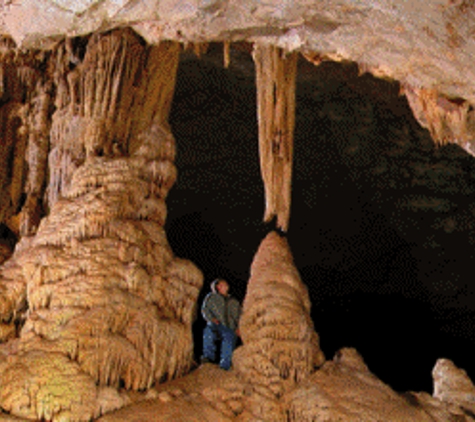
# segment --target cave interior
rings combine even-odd
[[[472,324],[475,308],[470,268],[473,257],[475,159],[455,144],[436,146],[429,133],[415,119],[397,81],[381,79],[359,70],[357,63],[325,61],[316,66],[299,56],[296,93],[296,118],[290,222],[287,237],[302,279],[308,287],[312,306],[312,316],[324,353],[330,358],[341,346],[355,347],[364,357],[371,371],[396,390],[431,391],[431,370],[437,357],[447,357],[466,370],[472,378],[475,373],[472,356],[475,346]],[[265,234],[275,227],[275,221],[263,224],[264,190],[259,169],[255,71],[249,43],[235,43],[231,45],[228,67],[221,43],[210,43],[205,52],[182,51],[169,121],[176,140],[178,177],[168,199],[167,236],[175,254],[194,262],[204,273],[205,285],[200,294],[200,304],[212,279],[223,277],[231,283],[231,291],[240,301],[244,298],[252,257]],[[199,359],[203,321],[199,315],[194,325],[195,359]]]
[[[324,60],[315,65],[299,54],[297,70],[293,170],[289,229],[281,234],[287,238],[302,279],[308,288],[312,307],[311,315],[324,352],[329,359],[342,347],[355,347],[363,356],[371,371],[397,391],[432,390],[431,371],[437,358],[447,357],[474,378],[475,368],[472,357],[475,347],[472,321],[475,312],[474,289],[470,268],[473,257],[475,218],[475,158],[455,144],[436,145],[428,130],[421,127],[413,115],[406,96],[397,81],[375,77],[353,62]],[[179,174],[167,198],[166,234],[176,256],[193,261],[204,274],[205,283],[197,301],[201,303],[211,281],[220,276],[231,282],[231,291],[240,301],[244,300],[251,262],[261,240],[278,225],[275,220],[264,223],[265,195],[259,162],[258,121],[256,110],[256,74],[251,43],[237,42],[227,46],[220,43],[182,47],[169,119],[177,150],[175,162]],[[22,168],[12,185],[13,214],[26,207],[45,186],[44,180],[26,194],[20,191],[27,173],[19,162],[25,144],[13,145],[13,132],[20,132],[18,122],[11,121],[1,153],[8,155],[7,166],[0,171],[3,178],[13,177],[13,168]],[[22,87],[6,86],[2,101],[7,109],[9,101],[28,103],[28,85]],[[0,253],[9,254],[19,235],[3,223],[0,227]],[[76,37],[66,44],[79,63],[83,60],[89,37]],[[193,326],[195,361],[200,358],[203,321],[199,314]],[[39,200],[32,208],[47,216],[48,207]],[[56,106],[49,105],[44,115],[52,116]],[[77,63],[69,62],[67,72],[74,70]],[[48,52],[44,54],[43,65],[48,66]],[[24,67],[28,69],[28,54],[24,55]],[[135,45],[146,45],[145,40],[138,40]]]

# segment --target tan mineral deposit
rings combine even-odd
[[[311,306],[308,291],[300,276],[284,233],[290,230],[295,116],[295,86],[298,59],[316,66],[328,60],[357,63],[361,72],[398,82],[418,122],[429,131],[435,144],[456,143],[470,153],[475,152],[475,2],[466,0],[259,1],[255,0],[4,0],[0,2],[0,222],[19,238],[13,250],[1,244],[0,293],[0,421],[190,421],[282,422],[385,421],[442,422],[475,420],[475,387],[466,373],[447,359],[438,359],[433,371],[434,392],[397,392],[373,375],[355,348],[345,348],[325,358],[310,314]],[[251,266],[240,325],[242,343],[234,352],[232,370],[224,371],[214,364],[194,364],[192,326],[199,308],[198,297],[204,282],[202,272],[193,262],[175,255],[166,238],[167,196],[177,178],[175,138],[168,123],[181,51],[189,49],[205,56],[209,42],[222,44],[226,66],[234,47],[248,49],[255,66],[260,166],[265,197],[264,222],[274,225],[259,246]]]

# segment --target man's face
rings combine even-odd
[[[217,285],[216,287],[218,292],[219,293],[224,296],[227,296],[229,290],[229,286],[227,282],[225,281],[220,281]]]

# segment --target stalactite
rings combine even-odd
[[[2,155],[3,161],[0,172],[2,183],[4,191],[1,196],[1,201],[0,220],[5,222],[14,233],[19,234],[19,218],[14,216],[20,211],[20,203],[23,193],[25,172],[24,153],[26,148],[28,133],[27,117],[28,115],[28,105],[15,102],[11,102],[3,106],[0,110],[2,117]]]
[[[6,224],[15,234],[20,235],[23,215],[33,215],[25,212],[26,189],[28,166],[25,155],[31,133],[35,131],[37,117],[37,109],[32,105],[37,94],[35,87],[39,85],[44,78],[44,67],[50,53],[33,50],[25,51],[17,49],[12,41],[2,36],[0,40],[0,61],[1,65],[0,79],[2,103],[0,107],[0,127],[2,151],[0,166],[0,223]],[[46,168],[42,168],[42,172],[46,173]]]
[[[87,122],[87,131],[86,138],[89,144],[85,145],[87,155],[95,155],[100,154],[111,155],[113,141],[127,139],[131,121],[127,118],[135,92],[134,87],[139,66],[141,66],[145,49],[138,40],[136,35],[129,30],[122,31],[114,32],[107,36],[93,36],[89,43],[84,60],[78,72],[78,96],[77,100],[81,108],[81,114]],[[73,94],[71,103],[75,103]]]
[[[27,156],[24,161],[28,163],[28,174],[25,188],[26,200],[20,214],[20,236],[32,235],[37,228],[40,220],[44,212],[42,205],[42,199],[46,185],[46,179],[48,171],[47,167],[49,146],[49,134],[51,122],[51,114],[53,97],[52,92],[52,87],[50,82],[38,83],[35,91],[36,95],[31,102],[32,109],[30,114],[28,123],[29,131],[28,144],[26,153],[21,154],[21,157]]]
[[[83,163],[87,156],[115,156],[126,152],[134,114],[131,110],[133,100],[137,90],[137,72],[143,65],[145,47],[136,34],[129,29],[112,31],[106,34],[95,34],[88,41],[83,61],[80,62],[70,43],[66,41],[58,47],[55,53],[56,62],[55,81],[58,92],[56,102],[57,109],[53,116],[51,132],[51,148],[49,158],[50,175],[45,203],[50,208],[69,185],[72,173]],[[75,64],[70,71],[71,63]]]
[[[324,58],[323,56],[317,53],[311,53],[307,52],[302,54],[305,59],[316,66],[318,66],[323,62]]]
[[[128,146],[129,151],[132,152],[138,147],[132,143],[138,139],[139,134],[146,128],[150,128],[153,121],[157,123],[156,130],[165,130],[162,135],[170,136],[166,134],[169,128],[168,119],[174,92],[175,84],[175,77],[178,66],[180,49],[179,44],[174,42],[164,42],[158,45],[149,47],[144,62],[144,68],[131,108],[133,110],[130,120],[133,124],[130,128],[130,142]],[[130,110],[123,108],[124,115],[120,117],[126,119],[130,114]],[[169,78],[153,78],[157,74],[165,74],[170,75]],[[166,147],[166,141],[162,145]],[[170,151],[174,151],[174,146]]]
[[[201,58],[202,55],[206,54],[207,51],[209,47],[209,43],[204,42],[202,43],[197,42],[191,44],[192,46],[193,51],[198,58]]]
[[[223,52],[224,64],[224,68],[228,68],[230,64],[230,47],[231,43],[229,41],[225,41],[223,44]]]
[[[432,138],[437,145],[442,146],[448,143],[455,143],[466,149],[469,153],[473,154],[475,139],[475,131],[472,123],[474,115],[470,113],[471,107],[469,102],[459,99],[450,99],[438,93],[435,89],[417,88],[406,85],[402,87],[401,91],[406,95],[409,104],[416,118],[422,126],[428,129]]]
[[[255,44],[253,54],[256,70],[256,75],[258,106],[259,138],[259,148],[261,171],[265,189],[266,210],[264,218],[266,222],[277,216],[277,226],[286,232],[288,227],[290,214],[293,143],[293,136],[295,120],[295,81],[297,69],[297,53],[288,54],[275,46]]]

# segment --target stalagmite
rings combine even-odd
[[[259,150],[262,179],[264,183],[266,207],[264,221],[268,222],[277,217],[277,226],[286,232],[288,228],[290,212],[293,145],[293,136],[295,120],[295,83],[298,55],[294,53],[287,53],[276,47],[268,45],[255,44],[253,54],[256,69],[259,133]]]
[[[447,359],[439,359],[434,368],[432,374],[434,382],[434,386],[433,397],[449,404],[453,407],[459,407],[470,413],[471,415],[475,415],[475,387],[465,371],[456,367],[453,362]]]
[[[418,422],[469,421],[460,414],[451,413],[447,407],[442,403],[435,401],[429,404],[416,396],[405,396],[398,394],[371,373],[361,357],[356,350],[347,348],[338,351],[333,360],[327,362],[317,371],[291,391],[283,399],[288,422],[341,421],[350,421],[363,420],[369,422],[389,421],[394,422],[405,421]]]
[[[242,415],[242,420],[257,420],[278,422],[286,420],[280,399],[285,393],[307,377],[325,361],[319,346],[319,339],[313,327],[313,323],[310,317],[310,303],[307,290],[300,278],[286,240],[273,231],[262,242],[251,266],[251,274],[245,299],[243,305],[243,312],[240,324],[243,346],[236,351],[233,358],[233,364],[238,374],[249,386],[251,392],[245,403],[246,412]]]
[[[61,364],[82,375],[79,379],[71,375],[70,382],[79,386],[86,373],[95,384],[118,386],[122,382],[126,388],[144,389],[163,378],[170,378],[186,372],[191,364],[192,352],[191,321],[202,278],[200,272],[189,262],[174,259],[163,230],[155,211],[137,218],[130,212],[124,213],[124,207],[137,210],[146,196],[151,195],[151,187],[164,175],[157,173],[155,179],[149,179],[149,189],[139,190],[141,177],[151,173],[144,165],[158,159],[141,155],[140,150],[130,158],[90,158],[72,177],[71,190],[75,189],[76,174],[87,176],[88,172],[109,174],[109,182],[103,180],[73,200],[67,197],[58,201],[47,218],[42,220],[29,255],[21,261],[27,284],[27,295],[30,311],[20,336],[20,354],[11,356],[0,376],[2,385],[12,385],[9,378],[21,376],[14,369],[38,355],[41,360],[55,361],[55,356],[68,360]],[[43,408],[40,412],[45,418],[50,413],[62,418],[65,411],[74,413],[74,409],[52,400],[46,404],[32,403],[32,408],[22,409],[15,407],[17,402],[22,402],[22,391],[9,391],[7,396],[0,391],[0,406],[22,416],[33,418],[33,408]],[[67,229],[77,221],[65,219],[63,210],[68,211],[79,220],[77,228]],[[44,377],[40,371],[30,377],[31,388]],[[148,140],[148,149],[161,141],[152,135]],[[184,294],[173,296],[173,303],[161,299],[181,290]],[[95,388],[84,386],[90,396]],[[113,174],[117,168],[119,178],[114,181]],[[84,413],[85,420],[92,416],[91,411]],[[83,399],[94,404],[93,396]],[[121,182],[121,172],[125,174]]]

